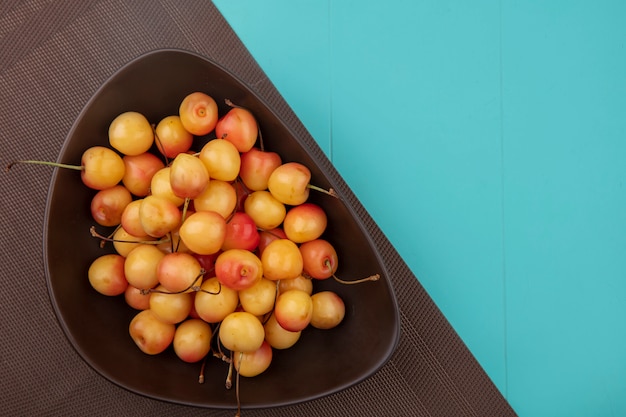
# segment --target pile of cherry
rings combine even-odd
[[[294,345],[308,326],[328,330],[342,322],[345,312],[344,302],[335,292],[314,290],[313,281],[332,278],[345,284],[379,279],[377,275],[354,281],[342,281],[335,275],[338,265],[337,253],[330,242],[322,238],[327,226],[327,215],[320,206],[307,201],[310,191],[328,193],[330,198],[337,198],[332,190],[324,190],[310,184],[311,174],[307,167],[297,162],[283,162],[279,154],[264,149],[257,121],[250,111],[227,102],[229,109],[220,118],[215,100],[203,92],[194,92],[182,99],[178,112],[153,124],[141,113],[130,111],[118,115],[110,124],[108,134],[110,146],[95,146],[84,151],[80,166],[50,164],[79,170],[84,184],[97,191],[91,202],[91,213],[97,225],[115,230],[106,237],[92,227],[90,232],[104,244],[112,244],[115,250],[93,260],[88,272],[89,282],[96,291],[107,296],[124,296],[128,305],[138,311],[129,325],[130,337],[145,354],[160,354],[170,347],[182,361],[193,363],[216,357],[229,363],[239,375],[251,377],[262,373],[271,365],[273,349],[286,349]],[[197,151],[192,150],[195,137],[212,137]],[[18,161],[15,163],[43,163],[38,161]]]

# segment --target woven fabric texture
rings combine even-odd
[[[106,79],[127,62],[148,51],[161,48],[179,48],[199,53],[222,64],[251,86],[299,136],[307,138],[313,152],[321,152],[313,140],[214,6],[205,1],[175,0],[145,1],[124,0],[22,1],[3,0],[0,5],[0,135],[2,142],[2,164],[17,159],[56,160],[68,132],[84,105]],[[81,359],[61,330],[51,305],[45,281],[42,246],[46,197],[52,170],[23,166],[18,174],[3,173],[0,189],[3,199],[0,211],[3,274],[0,296],[2,343],[0,347],[0,391],[1,415],[22,416],[202,416],[233,416],[233,410],[207,410],[157,401],[126,391],[100,376]],[[390,361],[374,375],[356,386],[325,398],[288,407],[244,411],[244,416],[492,416],[507,417],[515,414],[379,229],[347,188],[343,192],[369,229],[388,267],[400,307],[401,333],[399,344]]]

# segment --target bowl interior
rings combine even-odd
[[[178,359],[170,349],[157,357],[145,355],[135,346],[128,333],[128,324],[136,312],[125,304],[123,297],[106,297],[95,292],[87,280],[87,268],[96,257],[113,251],[111,245],[101,248],[97,239],[90,236],[89,229],[94,224],[89,207],[94,192],[83,185],[76,171],[56,169],[53,175],[46,213],[44,248],[49,293],[60,323],[70,342],[87,363],[109,380],[135,393],[162,400],[201,407],[236,408],[235,389],[226,390],[224,384],[228,365],[217,359],[207,360],[204,385],[197,382],[201,364],[187,364]],[[333,289],[346,301],[346,317],[340,326],[331,330],[306,329],[295,347],[282,351],[274,351],[274,360],[266,372],[254,378],[242,378],[240,387],[242,408],[281,406],[317,398],[338,391],[361,381],[375,372],[387,361],[397,344],[399,329],[397,306],[387,272],[367,231],[346,201],[311,192],[310,200],[322,206],[327,213],[329,226],[324,236],[334,244],[339,256],[339,276],[350,280],[380,272],[382,280],[356,285],[342,285],[330,280],[315,282],[315,290]],[[139,57],[118,71],[97,92],[80,114],[68,136],[59,158],[60,162],[79,164],[82,153],[92,145],[108,145],[108,124],[121,112],[132,110],[141,112],[154,124],[167,115],[177,114],[178,105],[185,95],[194,91],[203,91],[216,98],[222,115],[227,109],[225,98],[251,110],[258,119],[266,149],[278,152],[285,161],[298,161],[308,166],[312,173],[312,183],[327,188],[345,186],[319,148],[294,134],[260,98],[235,77],[208,59],[181,50],[158,50]]]

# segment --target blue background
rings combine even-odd
[[[264,70],[362,202],[517,413],[523,417],[626,416],[626,49],[626,1],[400,0],[377,1],[365,0],[220,0],[215,3]]]

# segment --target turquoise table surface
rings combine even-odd
[[[396,248],[510,404],[521,417],[626,416],[626,135],[626,1],[405,0],[371,1],[216,0],[216,5]]]

